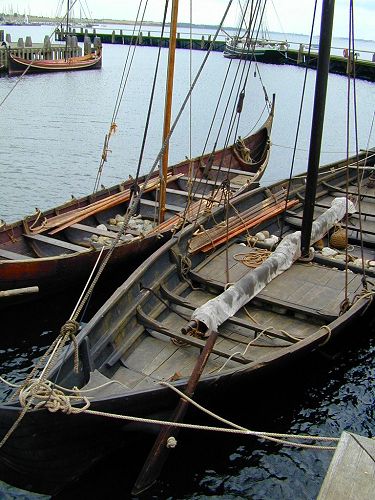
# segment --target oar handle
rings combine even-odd
[[[136,481],[132,491],[132,495],[137,495],[145,491],[152,486],[159,476],[169,453],[168,440],[171,437],[175,437],[178,433],[178,428],[168,424],[161,429],[153,446]],[[194,393],[217,338],[218,333],[210,330],[206,343],[199,356],[186,386],[184,393],[187,397],[191,398]],[[176,422],[182,421],[188,408],[188,401],[181,397],[174,411],[171,421]]]

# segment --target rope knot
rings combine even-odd
[[[19,397],[20,403],[23,408],[32,409],[46,408],[49,411],[53,413],[60,411],[67,414],[74,414],[84,412],[90,405],[88,399],[78,394],[68,395],[55,387],[54,388],[49,380],[43,381],[33,379],[21,389]],[[79,408],[71,406],[73,401],[84,401],[84,406]]]
[[[351,306],[350,302],[348,298],[346,298],[341,302],[340,307],[339,316],[340,316],[349,310]]]
[[[74,371],[78,374],[79,368],[79,364],[78,343],[76,337],[76,333],[77,333],[80,325],[77,321],[69,319],[63,326],[60,331],[60,335],[63,340],[63,345],[69,337],[74,346]]]
[[[79,326],[80,326],[78,322],[74,320],[69,320],[61,327],[60,334],[61,336],[65,337],[69,337],[73,339],[73,338],[76,334],[78,332]]]
[[[170,436],[167,441],[167,445],[166,443],[167,448],[173,449],[174,448],[177,446],[177,441],[174,436]]]

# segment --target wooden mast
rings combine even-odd
[[[303,257],[308,257],[309,253],[315,201],[321,148],[327,87],[329,69],[332,32],[334,9],[334,0],[323,0],[320,32],[319,47],[318,65],[317,69],[313,112],[308,163],[306,185],[305,199],[301,233],[301,252]]]
[[[71,1],[67,0],[67,7],[66,20],[66,24],[65,43],[65,60],[66,62],[68,58],[67,54],[68,48],[68,38],[69,24],[70,2]]]
[[[163,145],[170,131],[173,85],[176,42],[177,22],[178,12],[178,0],[173,0],[172,5],[170,33],[167,81],[164,116]],[[168,170],[168,158],[169,148],[167,144],[163,155],[160,176],[161,180],[160,191],[159,222],[160,223],[164,221],[166,198],[166,181]]]

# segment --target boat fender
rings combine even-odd
[[[166,443],[167,448],[171,448],[172,449],[176,447],[177,445],[177,441],[174,436],[170,436],[167,440],[167,445]]]

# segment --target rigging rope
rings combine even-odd
[[[33,62],[32,58],[29,64],[25,69],[22,74],[18,76],[16,81],[12,88],[6,93],[4,97],[0,102],[0,108],[1,108],[19,84],[21,82],[28,71]],[[62,24],[68,18],[69,14],[74,6],[78,0],[72,0],[72,4],[71,4],[68,12],[59,20],[58,24]],[[49,36],[49,41],[54,36],[56,29],[54,29]]]
[[[104,165],[107,160],[107,153],[109,152],[108,145],[110,138],[117,128],[116,121],[122,101],[129,76],[138,43],[140,31],[142,27],[146,10],[148,4],[148,0],[145,0],[145,3],[141,19],[139,23],[138,33],[133,46],[133,42],[135,35],[135,30],[138,23],[138,19],[143,0],[140,0],[135,20],[133,25],[133,29],[127,53],[115,102],[113,113],[108,133],[105,135],[103,149],[95,181],[93,192],[95,193],[98,189]],[[132,55],[130,55],[132,49]]]
[[[310,33],[308,54],[307,55],[307,61],[305,70],[304,75],[304,79],[301,97],[300,107],[299,112],[296,133],[293,152],[292,159],[289,176],[289,179],[285,201],[285,204],[287,204],[289,197],[290,192],[291,180],[293,176],[294,165],[296,156],[297,146],[301,124],[303,107],[306,89],[308,69],[311,55],[311,48],[315,23],[317,7],[317,0],[315,0],[314,5],[312,24]],[[281,219],[280,236],[281,240],[283,236],[285,217],[283,216]]]

